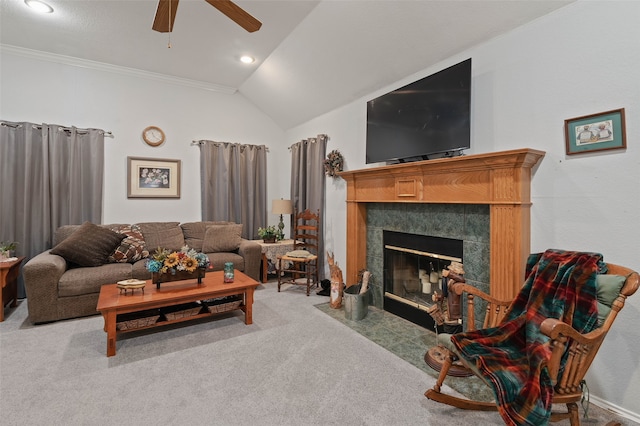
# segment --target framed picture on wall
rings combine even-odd
[[[141,158],[135,157],[127,157],[128,167],[127,179],[128,183],[127,198],[180,198],[180,184],[181,160]]]
[[[626,148],[625,119],[624,108],[599,113],[565,120],[566,155],[571,155],[589,152],[601,151]]]

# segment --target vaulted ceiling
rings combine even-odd
[[[262,22],[260,30],[250,34],[203,0],[180,0],[172,33],[159,33],[151,29],[158,0],[44,0],[56,10],[53,14],[37,15],[27,8],[22,0],[0,0],[0,43],[4,49],[43,52],[167,76],[208,89],[231,93],[239,91],[285,130],[407,77],[462,51],[545,15],[574,1],[552,0],[470,0],[238,0],[234,2]],[[247,66],[239,62],[239,57],[245,54],[255,57],[257,61]]]

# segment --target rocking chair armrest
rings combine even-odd
[[[603,338],[604,331],[601,327],[585,334],[580,333],[568,324],[558,319],[548,318],[541,323],[540,330],[543,334],[547,336],[552,340],[571,339],[583,345],[591,345]]]
[[[457,295],[461,295],[465,292],[480,298],[488,302],[496,305],[507,306],[511,305],[511,300],[508,301],[500,300],[473,286],[465,283],[459,282],[455,282],[450,286],[449,291],[453,292]]]
[[[551,350],[551,356],[546,364],[550,378],[555,387],[558,382],[558,376],[560,369],[561,361],[567,348],[574,348],[569,351],[574,353],[577,346],[581,347],[578,356],[589,360],[585,362],[578,362],[571,367],[566,367],[575,370],[580,370],[577,375],[571,375],[573,381],[578,382],[582,379],[600,345],[604,339],[607,333],[605,329],[600,327],[588,333],[584,334],[580,333],[568,324],[560,320],[552,318],[547,318],[541,324],[540,331],[551,339],[548,343]],[[577,384],[569,385],[569,388],[573,388]]]
[[[476,298],[481,299],[486,303],[486,311],[483,324],[480,328],[486,328],[493,327],[499,324],[506,314],[512,301],[503,301],[496,298],[473,286],[460,282],[454,282],[449,284],[449,293],[460,297],[462,293],[466,293],[467,301],[467,306],[466,331],[470,331],[474,330],[480,325],[476,323],[476,309],[478,305],[476,303]]]

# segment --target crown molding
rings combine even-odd
[[[183,78],[126,67],[120,66],[63,55],[35,50],[4,44],[0,44],[0,52],[34,59],[58,63],[66,65],[103,71],[157,81],[165,83],[195,88],[227,94],[233,94],[237,92],[236,88],[217,84]]]

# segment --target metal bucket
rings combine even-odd
[[[343,303],[345,314],[345,318],[349,320],[353,320],[357,321],[363,319],[368,314],[369,298],[369,288],[362,294],[360,294],[361,285],[352,285],[344,290],[343,295]]]

